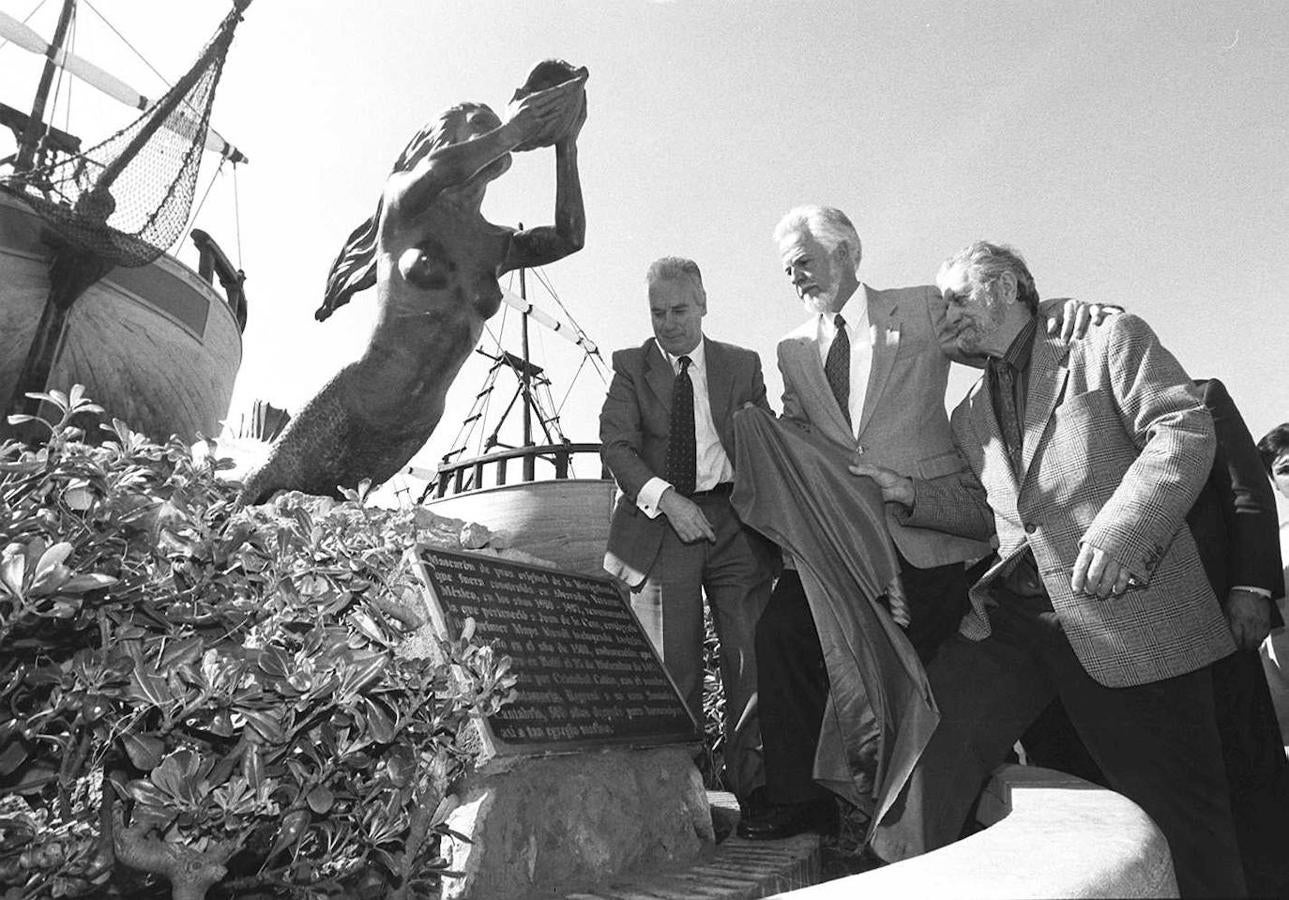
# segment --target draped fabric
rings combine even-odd
[[[844,453],[833,443],[755,407],[735,414],[736,478],[732,502],[744,523],[782,545],[795,559],[819,634],[831,686],[813,771],[817,780],[879,821],[897,796],[940,719],[923,669],[908,639],[877,600],[898,572],[898,563],[888,535],[880,492],[872,482],[850,474]]]

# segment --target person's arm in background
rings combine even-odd
[[[1220,488],[1219,502],[1224,528],[1226,564],[1230,589],[1225,597],[1219,596],[1234,638],[1241,649],[1257,649],[1272,628],[1282,623],[1274,601],[1284,595],[1283,572],[1279,541],[1279,525],[1273,492],[1252,437],[1232,398],[1222,382],[1213,378],[1202,384],[1203,399],[1213,418],[1217,442],[1213,476]]]

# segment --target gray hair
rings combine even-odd
[[[700,295],[705,299],[705,292],[699,267],[692,259],[676,256],[667,256],[658,259],[651,263],[646,274],[646,281],[650,286],[661,280],[690,280],[698,290]]]
[[[1289,423],[1284,423],[1274,428],[1261,438],[1257,445],[1260,456],[1267,474],[1271,476],[1274,463],[1282,454],[1289,451]]]
[[[857,274],[862,254],[861,240],[852,222],[844,212],[834,207],[814,205],[803,205],[794,208],[784,215],[774,230],[773,237],[776,244],[782,244],[789,236],[805,232],[811,235],[832,252],[844,244],[848,250]]]
[[[1033,314],[1037,312],[1039,297],[1033,277],[1019,252],[1006,245],[977,240],[951,256],[942,263],[936,278],[937,285],[943,288],[943,283],[951,271],[961,267],[972,285],[986,286],[993,283],[1005,272],[1010,272],[1016,277],[1018,298],[1025,303]]]

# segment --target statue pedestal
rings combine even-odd
[[[447,820],[450,828],[471,838],[471,842],[445,839],[443,851],[450,869],[464,873],[460,878],[444,878],[442,897],[469,900],[521,897],[591,883],[632,870],[689,863],[715,842],[707,797],[689,748],[675,746],[640,750],[620,749],[533,758],[496,758],[458,787],[462,802]]]

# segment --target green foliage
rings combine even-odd
[[[71,422],[81,412],[102,412],[76,389],[41,396],[62,412],[59,422],[15,416],[50,433],[42,446],[0,443],[0,888],[5,898],[164,894],[199,897],[209,889],[231,896],[429,896],[447,866],[437,852],[453,803],[449,785],[471,764],[470,717],[494,712],[514,694],[508,660],[466,639],[441,645],[439,660],[411,658],[397,651],[406,634],[424,624],[419,595],[403,551],[417,541],[453,545],[455,524],[417,512],[368,508],[366,485],[342,503],[287,494],[265,507],[237,508],[237,483],[221,479],[213,442],[199,460],[180,442],[153,443],[115,419],[104,441],[92,446]]]
[[[725,744],[724,735],[725,695],[720,663],[720,644],[709,607],[704,603],[704,627],[705,631],[703,650],[704,674],[703,703],[704,719],[703,752],[696,761],[707,790],[729,790],[724,778],[725,770],[724,754]]]

